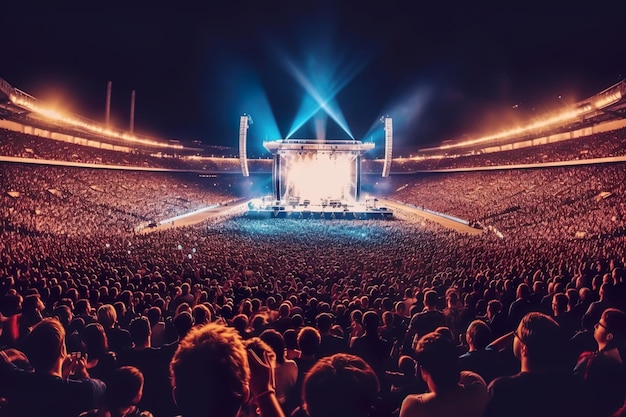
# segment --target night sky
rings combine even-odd
[[[396,145],[400,148],[419,148],[446,140],[492,132],[597,93],[626,77],[625,27],[626,2],[545,2],[355,1],[208,1],[204,10],[183,8],[166,10],[136,3],[101,10],[31,7],[21,10],[3,9],[0,76],[14,86],[42,100],[97,121],[104,121],[106,82],[113,81],[112,118],[115,127],[128,128],[131,89],[137,90],[135,132],[184,141],[200,140],[207,145],[238,146],[238,117],[246,111],[255,121],[249,132],[251,154],[259,151],[262,140],[286,136],[291,128],[303,99],[312,97],[301,80],[306,80],[321,97],[339,109],[355,139],[378,140],[382,134],[381,115],[393,116]],[[349,135],[321,110],[328,139],[346,139]],[[291,137],[316,137],[312,119]],[[295,77],[294,67],[303,77]]]

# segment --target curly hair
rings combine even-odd
[[[247,355],[242,339],[235,329],[216,323],[209,323],[204,325],[192,328],[180,343],[170,364],[170,370],[177,403],[183,415],[188,416],[210,415],[216,417],[234,417],[246,399],[250,376]]]

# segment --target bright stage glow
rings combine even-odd
[[[252,208],[256,209],[260,208],[264,206],[263,200],[258,198],[254,198],[249,201],[249,206]]]
[[[284,200],[298,199],[302,202],[306,199],[318,205],[322,200],[338,200],[350,202],[355,199],[355,154],[332,153],[302,154],[292,153],[282,156],[285,165],[285,189]]]

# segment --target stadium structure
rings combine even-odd
[[[362,175],[376,174],[383,177],[401,173],[420,172],[420,163],[432,161],[450,161],[463,156],[480,155],[532,147],[582,138],[597,133],[612,131],[626,127],[626,79],[588,98],[532,121],[523,126],[482,137],[445,142],[436,147],[420,149],[414,158],[392,158],[393,129],[391,116],[382,118],[385,134],[384,159],[366,160],[364,153],[373,148],[375,144],[352,140],[280,139],[264,142],[265,148],[273,155],[271,159],[248,161],[246,149],[248,127],[252,124],[252,119],[248,114],[241,115],[239,130],[239,158],[220,158],[219,169],[197,168],[198,154],[202,149],[183,146],[178,141],[158,139],[129,132],[73,114],[66,114],[50,108],[44,103],[0,78],[0,127],[47,140],[59,141],[111,151],[151,155],[164,154],[180,163],[181,169],[139,167],[148,170],[199,172],[203,174],[240,174],[247,178],[250,174],[249,164],[255,166],[255,172],[272,173],[271,193],[264,195],[251,195],[248,205],[251,214],[262,217],[329,218],[393,218],[393,212],[386,206],[379,206],[376,196],[362,196]],[[127,170],[138,167],[122,167]],[[487,168],[474,167],[470,170]]]

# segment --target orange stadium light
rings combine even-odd
[[[122,139],[122,140],[156,147],[176,149],[184,149],[184,146],[177,144],[171,144],[135,136],[122,131],[116,131],[93,122],[79,116],[65,114],[59,110],[50,108],[41,104],[36,98],[32,97],[25,93],[19,92],[22,94],[10,94],[9,99],[13,103],[40,115],[53,120],[57,122],[61,122],[112,138]]]
[[[500,140],[524,133],[543,128],[559,123],[574,119],[582,114],[592,110],[591,105],[586,105],[581,107],[566,110],[556,115],[543,120],[539,120],[530,124],[495,134],[452,144],[443,145],[438,148],[442,150],[467,146],[495,140]]]

